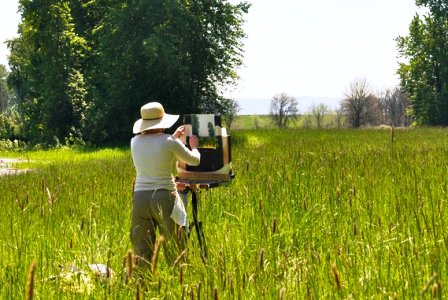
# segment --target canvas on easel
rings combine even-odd
[[[201,160],[199,166],[191,166],[182,162],[178,162],[178,177],[181,179],[202,181],[209,180],[230,181],[233,177],[231,165],[231,141],[226,129],[221,126],[221,117],[210,114],[194,114],[184,116],[185,136],[184,143],[189,147],[189,137],[194,135],[199,137],[199,141],[198,150],[201,154]]]
[[[217,136],[219,136],[221,132],[217,132],[215,124],[215,116],[211,114],[194,114],[189,117],[190,118],[186,117],[186,121],[191,123],[191,127],[189,126],[187,127],[192,129],[187,131],[186,135],[189,136],[194,135],[199,137],[199,143],[198,148],[207,148],[216,149],[217,143]]]

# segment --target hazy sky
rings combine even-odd
[[[407,35],[410,22],[417,11],[414,0],[315,0],[311,1],[297,0],[255,0],[247,16],[246,30],[248,37],[245,48],[245,67],[240,70],[241,81],[236,96],[246,98],[258,98],[271,97],[277,93],[284,92],[294,96],[341,97],[351,82],[364,77],[373,89],[382,89],[396,86],[399,81],[396,75],[397,63],[397,54],[395,38],[400,35]]]
[[[4,43],[6,39],[9,39],[17,35],[17,27],[20,20],[20,16],[17,12],[18,8],[18,0],[0,0],[0,60],[0,64],[7,65],[7,56],[9,53],[7,50],[6,44]]]
[[[245,42],[245,66],[238,71],[241,77],[238,89],[230,94],[237,99],[270,99],[276,94],[283,92],[296,97],[319,97],[342,98],[350,83],[355,80],[365,78],[373,90],[381,90],[394,87],[400,82],[396,74],[397,64],[397,54],[395,38],[400,35],[407,35],[411,19],[418,12],[414,0],[256,0],[251,0],[252,5],[246,18],[245,30],[248,36]],[[0,41],[15,36],[19,19],[17,12],[17,0],[1,0],[0,9]],[[2,44],[0,50],[0,64],[6,64],[7,46]],[[230,0],[233,4],[239,0]]]

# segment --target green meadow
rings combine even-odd
[[[274,129],[276,128],[272,121],[271,115],[238,115],[232,124],[231,128],[237,130],[269,129]],[[298,115],[296,119],[291,121],[287,127],[297,129],[302,128],[317,128],[315,117],[311,114],[301,114],[303,115]],[[327,114],[323,119],[322,124],[322,128],[338,128],[336,120],[336,116],[333,114]]]
[[[0,222],[0,299],[24,299],[27,289],[27,278],[34,277],[32,290],[35,299],[338,299],[443,299],[447,297],[448,255],[448,129],[415,128],[404,130],[320,130],[305,129],[275,130],[232,130],[232,154],[235,179],[230,186],[201,191],[199,198],[199,218],[203,223],[208,255],[205,264],[201,259],[196,233],[192,230],[185,257],[176,265],[167,265],[161,253],[155,273],[145,272],[130,277],[126,257],[131,247],[129,237],[131,198],[134,173],[129,148],[91,150],[59,149],[48,151],[0,152],[0,157],[21,158],[25,161],[13,167],[32,169],[26,173],[0,177],[0,200],[2,211]],[[111,278],[100,278],[89,271],[89,263],[108,265],[113,271]],[[35,264],[33,277],[29,273],[31,264]]]

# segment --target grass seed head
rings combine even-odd
[[[35,275],[36,263],[37,262],[33,261],[30,266],[28,274],[26,289],[26,300],[32,300],[34,296],[34,291],[35,281],[34,277]]]
[[[272,228],[272,232],[274,235],[277,231],[277,218],[274,218],[273,221]]]
[[[47,186],[46,189],[46,190],[49,204],[52,205],[53,205],[56,200],[54,196],[52,194],[48,188]]]
[[[422,295],[426,293],[437,278],[438,276],[437,272],[436,274],[435,272],[432,276],[427,282],[423,288],[421,292]]]
[[[82,218],[80,226],[80,231],[82,232],[84,228],[84,226],[85,218]]]
[[[183,267],[184,266],[180,265],[179,270],[179,282],[181,286],[183,283],[183,273],[184,275]]]
[[[142,299],[141,294],[141,285],[140,280],[137,280],[136,287],[136,300],[138,300]]]
[[[265,262],[265,254],[264,249],[261,249],[260,253],[259,262],[260,269],[263,270]]]
[[[214,300],[218,300],[219,299],[218,296],[218,291],[217,287],[214,287],[213,291],[214,299]]]
[[[197,287],[197,295],[198,297],[196,298],[200,299],[201,292],[201,288],[202,286],[201,282],[198,282]]]
[[[174,262],[173,267],[174,265],[174,267],[178,265],[180,261],[184,258],[187,252],[187,248],[185,248],[176,259]]]
[[[441,291],[441,283],[439,282],[435,283],[434,282],[434,286],[433,284],[431,291],[432,295],[433,298],[437,298]]]
[[[158,260],[160,252],[160,251],[165,240],[165,237],[161,235],[157,240],[155,244],[154,250],[151,262],[152,264],[152,268],[151,270],[153,274],[155,274],[157,269]]]
[[[126,274],[126,283],[128,283],[133,273],[134,269],[134,256],[132,250],[128,250],[126,258],[127,273]]]
[[[335,264],[332,267],[332,271],[334,276],[337,288],[340,289],[342,288],[342,284],[340,274]]]
[[[284,300],[285,298],[285,293],[286,289],[283,287],[282,287],[279,292],[279,300]]]

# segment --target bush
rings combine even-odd
[[[8,139],[4,140],[0,139],[0,151],[13,151],[22,150],[27,148],[27,144],[23,141],[17,140],[10,140]]]
[[[0,113],[0,140],[14,140],[18,139],[18,140],[22,139],[22,121],[17,110],[12,108]]]

